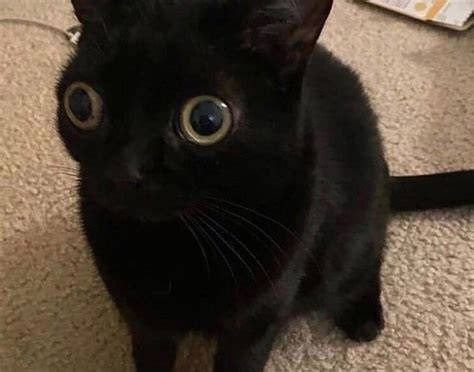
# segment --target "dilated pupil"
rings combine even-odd
[[[69,105],[72,112],[79,121],[87,121],[92,115],[92,103],[90,98],[87,92],[82,89],[75,89],[71,95],[69,99]]]
[[[193,128],[199,135],[208,136],[215,134],[218,130],[222,127],[224,119],[224,115],[221,108],[215,103],[211,101],[203,101],[197,105],[192,111],[190,120]]]

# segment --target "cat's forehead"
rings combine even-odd
[[[235,29],[241,20],[240,16],[231,11],[230,6],[236,7],[233,2],[222,0],[136,0],[126,2],[126,9],[121,9],[109,17],[108,21],[115,26],[127,31],[131,34],[147,28],[151,28],[156,32],[177,36],[181,35],[198,36],[209,38],[221,37],[223,35],[215,32],[219,30],[229,32],[233,26]]]
[[[229,64],[222,51],[216,48],[203,36],[198,34],[162,32],[145,25],[138,25],[125,31],[122,37],[115,46],[110,49],[110,53],[103,67],[107,70],[109,66],[119,73],[135,75],[150,79],[155,76],[158,83],[166,81],[167,86],[195,86],[223,84],[229,80]]]
[[[103,12],[96,22],[84,26],[84,39],[78,51],[78,68],[100,71],[113,65],[123,69],[127,66],[138,65],[158,69],[165,74],[179,68],[182,76],[190,75],[199,78],[208,79],[228,67],[229,63],[237,59],[242,46],[241,33],[242,18],[234,11],[229,11],[228,7],[235,2],[220,0],[168,0],[126,0],[114,3],[108,12]]]
[[[102,51],[109,60],[120,54],[120,58],[133,59],[149,59],[162,64],[167,63],[178,63],[188,71],[201,63],[201,70],[207,66],[211,67],[219,56],[236,47],[235,42],[234,31],[230,21],[230,15],[224,16],[228,22],[224,22],[220,7],[214,6],[220,1],[191,1],[187,2],[179,1],[164,2],[160,1],[145,1],[141,0],[134,3],[126,19],[118,18],[109,24],[105,23],[98,33],[102,34],[105,45]],[[91,41],[96,42],[92,34]]]

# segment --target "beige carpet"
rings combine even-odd
[[[60,175],[52,165],[70,165],[55,132],[53,88],[60,67],[71,50],[59,35],[33,27],[0,24],[0,371],[132,371],[127,333],[97,277],[78,225],[70,189],[73,179]],[[270,372],[334,370],[466,371],[474,369],[474,208],[419,214],[397,218],[391,226],[388,257],[384,271],[384,297],[387,313],[387,329],[379,340],[372,344],[359,346],[347,341],[328,323],[312,316],[294,321],[278,341],[268,367]],[[324,36],[324,42],[336,53],[360,72],[378,111],[392,169],[397,174],[474,168],[474,31],[463,34],[443,31],[353,2],[338,0]],[[0,17],[14,16],[34,18],[62,27],[72,25],[74,20],[67,0],[0,0]],[[204,371],[202,347],[187,357],[195,367],[181,367],[185,371]]]

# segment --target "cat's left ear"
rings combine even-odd
[[[77,18],[83,24],[93,23],[97,22],[101,20],[104,13],[114,0],[72,0],[72,4]]]
[[[262,56],[270,62],[275,63],[282,73],[290,73],[304,68],[314,48],[332,8],[333,0],[251,0],[252,4],[247,21],[247,26],[244,32],[244,46]]]

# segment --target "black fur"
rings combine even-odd
[[[474,171],[460,171],[457,172],[429,175],[398,177],[392,177],[391,206],[392,211],[411,211],[457,207],[467,205],[474,204]]]
[[[377,127],[377,121],[356,75],[320,45],[309,57],[330,8],[330,1],[299,0],[181,1],[72,0],[78,16],[85,26],[79,49],[65,69],[58,86],[58,129],[70,154],[80,165],[80,189],[82,222],[101,276],[131,329],[137,368],[141,371],[172,371],[178,341],[191,330],[218,337],[215,372],[262,372],[277,333],[292,314],[319,309],[327,311],[346,334],[356,341],[371,341],[384,328],[383,313],[380,301],[380,271],[388,219],[390,182]],[[191,144],[180,137],[174,125],[176,113],[187,98],[209,93],[228,101],[234,114],[235,125],[232,134],[222,143],[206,148]],[[87,82],[104,98],[104,115],[101,125],[94,132],[83,132],[72,126],[65,113],[63,99],[66,88],[75,81]],[[140,171],[139,183],[132,177]]]

